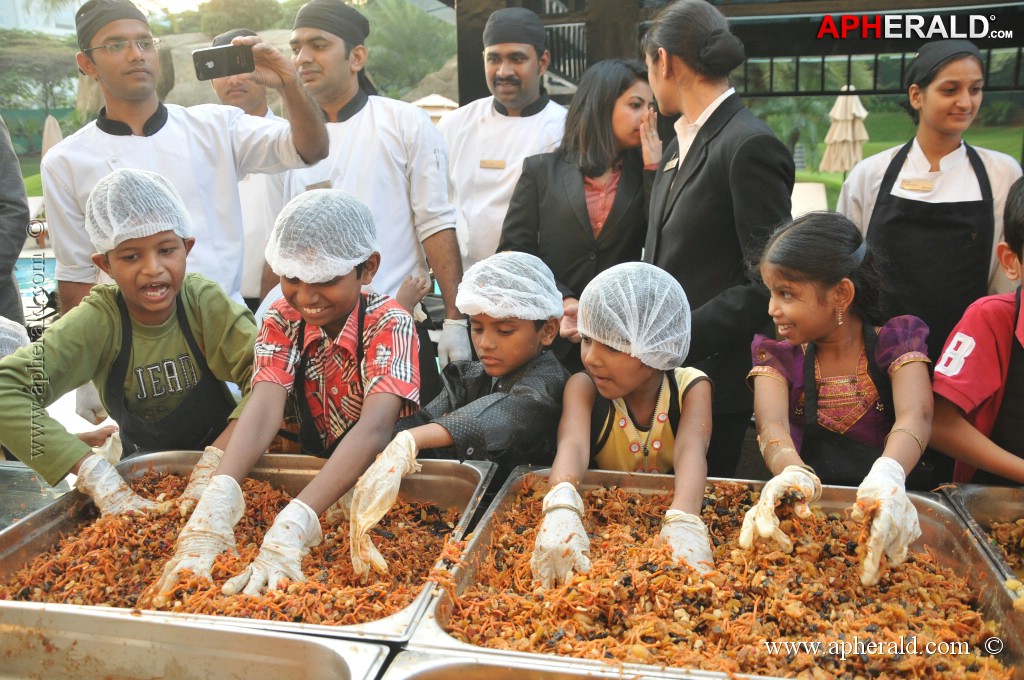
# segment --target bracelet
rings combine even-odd
[[[921,437],[909,429],[900,427],[902,428],[893,428],[886,436],[884,442],[884,446],[887,445],[889,437],[893,434],[900,432],[905,433],[913,437],[919,447],[922,454],[924,453],[926,446]]]
[[[550,505],[543,510],[543,514],[545,515],[552,510],[557,509],[566,509],[571,510],[583,518],[583,512],[579,508],[574,505],[570,503],[556,503]]]

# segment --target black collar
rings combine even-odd
[[[107,134],[119,136],[131,136],[133,133],[129,125],[121,121],[111,119],[106,116],[106,106],[100,110],[96,123],[97,127]],[[158,107],[154,114],[146,121],[143,127],[143,136],[151,136],[160,131],[167,121],[169,112],[162,102],[158,102]]]
[[[340,109],[337,114],[337,122],[345,122],[357,114],[365,107],[368,102],[368,96],[364,91],[360,89],[356,93],[351,100]],[[325,122],[330,122],[326,112],[322,112],[324,117]]]
[[[544,110],[550,99],[546,93],[542,92],[540,96],[537,100],[523,108],[519,115],[522,117],[529,117],[537,114]],[[495,98],[493,100],[493,107],[500,115],[508,116],[508,109]]]

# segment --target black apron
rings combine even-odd
[[[122,329],[120,349],[108,375],[106,389],[110,403],[106,405],[110,415],[118,424],[124,455],[129,456],[144,452],[174,450],[202,450],[216,439],[227,426],[229,416],[238,405],[226,384],[214,376],[197,344],[187,319],[180,293],[176,298],[176,318],[179,326],[202,377],[175,409],[159,420],[149,421],[130,413],[125,404],[124,386],[132,351],[132,322],[122,295],[118,292],[117,297]]]
[[[1011,331],[1012,346],[1006,379],[1006,385],[1001,405],[990,438],[996,445],[1024,459],[1024,348],[1016,337],[1016,328],[1020,318],[1021,287],[1017,288],[1015,301],[1014,327]],[[971,483],[1007,486],[1019,486],[1019,483],[983,470],[977,470]]]
[[[891,190],[913,144],[911,140],[896,154],[887,169],[881,184],[867,232],[869,247],[885,256],[887,264],[885,273],[889,290],[882,319],[908,314],[921,318],[929,327],[928,354],[933,364],[938,360],[946,340],[970,304],[987,294],[991,255],[995,231],[992,193],[986,170],[976,151],[965,144],[967,154],[981,190],[982,200],[950,203],[924,203],[891,195]]]
[[[328,444],[324,445],[309,408],[304,381],[307,363],[307,355],[303,348],[301,352],[293,389],[299,420],[298,442],[304,455],[311,455],[323,458],[329,458],[338,444],[344,437],[348,430],[332,440],[328,438]],[[364,353],[363,340],[364,321],[366,304],[364,297],[360,294],[357,315],[357,336],[356,355],[357,371],[362,382]],[[298,330],[298,339],[300,347],[304,345],[305,321],[301,320]],[[278,433],[294,441],[294,435],[283,430]]]
[[[804,360],[804,435],[800,453],[802,460],[813,468],[822,483],[834,485],[859,486],[877,459],[881,457],[882,451],[852,438],[833,431],[818,423],[818,388],[815,376],[815,346],[812,341],[807,347]],[[890,414],[890,421],[895,415],[890,382],[875,362],[877,335],[871,324],[863,323],[863,330],[868,373],[878,392],[879,398],[875,407]],[[931,483],[931,469],[920,461],[907,479],[907,488],[927,490]]]

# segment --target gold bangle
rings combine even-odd
[[[542,514],[546,515],[549,511],[556,509],[565,509],[572,510],[582,518],[584,516],[582,511],[574,505],[569,503],[556,503],[550,505],[543,509]]]
[[[924,453],[926,446],[921,437],[909,429],[905,428],[893,428],[886,436],[884,442],[884,446],[886,446],[889,438],[892,434],[900,432],[905,433],[913,437],[919,447],[922,454]]]

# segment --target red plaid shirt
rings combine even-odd
[[[358,305],[351,313],[338,337],[333,340],[318,326],[307,323],[300,350],[307,355],[305,382],[307,402],[316,427],[324,442],[338,438],[358,421],[365,395],[377,393],[395,394],[405,400],[400,417],[412,414],[418,409],[419,389],[418,341],[412,317],[397,303],[388,297],[372,293],[363,295],[366,301],[363,334],[364,352],[361,375],[356,365]],[[273,304],[264,317],[256,343],[252,382],[269,381],[281,385],[291,392],[300,358],[298,331],[302,316],[282,298]]]

